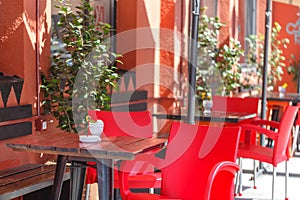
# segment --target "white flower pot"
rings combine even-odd
[[[203,100],[202,104],[204,109],[203,113],[206,114],[210,114],[211,112],[212,107],[213,105],[213,101],[211,100]]]
[[[95,122],[90,122],[89,124],[89,128],[91,135],[93,135],[100,136],[103,131],[104,125],[103,121],[102,120],[98,120]]]
[[[285,88],[281,86],[279,86],[278,89],[279,93],[279,97],[284,97],[285,96],[286,88]]]

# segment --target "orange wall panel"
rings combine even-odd
[[[23,34],[24,30],[23,15],[23,7],[24,5],[22,1],[17,1],[5,0],[1,2],[0,11],[0,19],[1,23],[0,34],[0,71],[8,75],[17,75],[23,78],[24,74],[23,67],[24,67],[23,62],[24,56],[23,47],[24,49],[23,42]]]
[[[265,34],[265,16],[266,4],[266,0],[260,0],[257,5],[258,6],[257,11],[257,33]]]
[[[287,4],[277,2],[273,2],[273,25],[275,23],[274,22],[278,22],[281,26],[282,27],[279,38],[288,38],[290,42],[287,49],[282,49],[283,51],[283,56],[285,56],[285,63],[287,67],[289,64],[289,58],[290,60],[292,54],[296,56],[297,60],[299,60],[300,45],[300,41],[298,37],[295,37],[295,34],[299,34],[299,25],[295,25],[300,18],[299,18],[298,14],[299,10],[299,8],[300,7]],[[284,75],[282,81],[279,81],[277,85],[282,85],[285,81],[289,85],[287,89],[287,92],[296,92],[297,90],[296,84],[293,81],[293,76],[288,74],[286,70],[286,68],[284,68]],[[290,32],[294,27],[294,29],[294,34],[288,34],[288,28]],[[277,92],[277,86],[273,89]]]
[[[123,54],[121,59],[124,64],[122,65],[118,65],[119,68],[125,69],[129,70],[136,66],[136,51],[134,50],[136,46],[136,31],[135,29],[137,25],[137,5],[136,7],[137,0],[121,0],[123,1],[118,1],[117,6],[117,31],[118,35],[117,40],[117,53]],[[125,9],[122,8],[127,8]]]

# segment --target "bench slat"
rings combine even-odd
[[[43,165],[41,166],[34,165],[30,166],[25,166],[19,167],[25,169],[24,171],[11,172],[11,175],[4,176],[3,178],[0,178],[0,200],[4,200],[16,198],[27,194],[53,185],[53,183],[55,172],[55,165]],[[64,176],[63,181],[70,179],[70,171],[68,167]]]
[[[39,167],[33,169],[20,172],[5,177],[0,179],[0,187],[3,186],[17,183],[29,178],[36,176],[42,175],[42,174],[55,171],[55,167],[56,166],[52,165],[45,166],[47,165]]]
[[[15,174],[26,171],[41,167],[43,165],[41,164],[25,164],[27,165],[23,165],[15,168],[11,168],[6,170],[0,170],[0,180],[5,177],[10,176],[14,174]]]

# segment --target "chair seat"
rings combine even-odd
[[[256,160],[259,156],[259,160],[273,165],[276,167],[278,163],[282,162],[283,161],[288,160],[286,154],[284,154],[280,156],[278,154],[277,163],[273,162],[273,150],[272,148],[255,145],[242,143],[240,145],[239,143],[238,157],[246,158],[250,158]]]
[[[159,173],[151,173],[147,174],[135,175],[129,176],[128,183],[129,187],[132,188],[160,188],[161,186],[161,173],[157,172]],[[119,188],[119,177],[118,172],[117,174],[115,169],[114,178],[114,186],[115,188]]]
[[[129,178],[128,183],[130,188],[160,188],[161,186],[161,173],[157,172],[158,173],[152,173],[136,175],[129,176]],[[86,184],[90,184],[98,182],[97,181],[97,176],[96,169],[91,167],[87,169],[89,170],[88,171],[86,179]],[[114,172],[114,188],[119,188],[119,175],[118,170],[115,169]]]
[[[180,200],[182,199],[175,198],[171,198],[164,196],[156,194],[142,193],[131,193],[128,195],[128,199],[133,200]]]

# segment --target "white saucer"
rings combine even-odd
[[[96,142],[100,142],[100,140],[101,140],[99,136],[91,135],[86,136],[88,135],[81,135],[79,136],[79,140],[80,142],[91,143]]]

